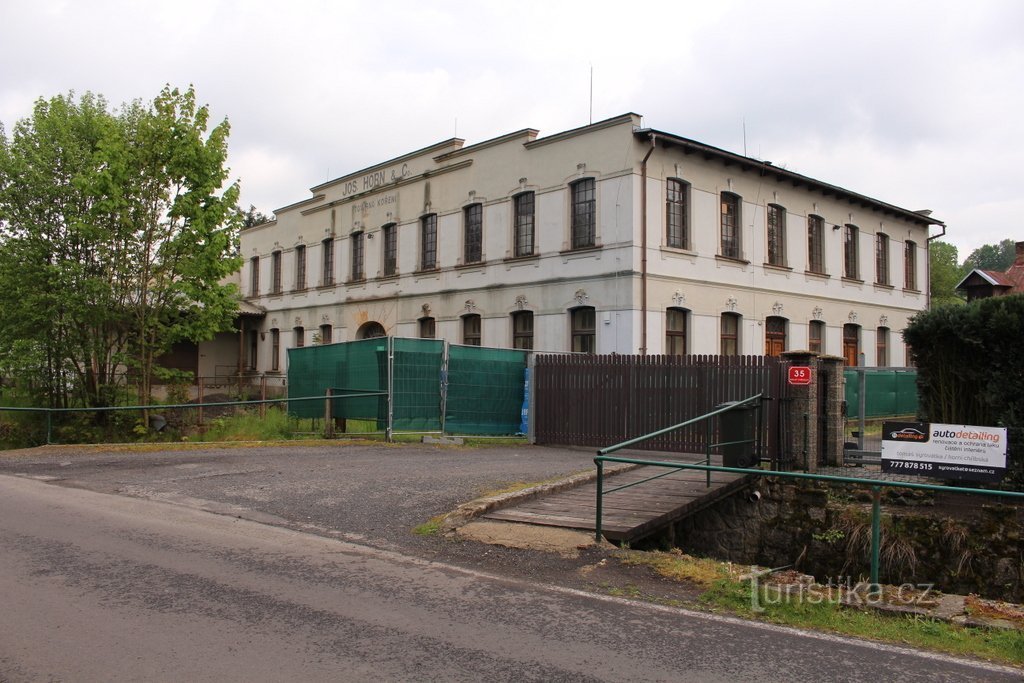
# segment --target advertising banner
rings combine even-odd
[[[999,482],[1006,473],[1007,432],[1005,428],[909,422],[884,422],[883,427],[881,457],[882,471],[941,478],[988,482]]]

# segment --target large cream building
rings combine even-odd
[[[642,126],[640,116],[628,114],[546,137],[529,128],[470,146],[454,138],[311,188],[312,196],[276,211],[276,220],[242,232],[242,295],[266,314],[249,320],[244,347],[247,368],[262,372],[284,372],[286,348],[382,335],[444,338],[450,342],[541,350],[631,354],[763,354],[803,348],[873,365],[904,365],[907,361],[899,330],[928,303],[928,227],[943,225],[924,212],[909,211],[760,161]]]

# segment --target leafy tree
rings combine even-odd
[[[273,221],[273,217],[265,214],[256,209],[255,205],[250,205],[249,209],[242,214],[242,230]]]
[[[236,288],[221,281],[238,267],[236,242],[240,221],[237,183],[225,186],[228,125],[225,120],[208,131],[209,111],[197,105],[194,90],[181,91],[166,87],[148,107],[136,101],[111,114],[103,98],[88,94],[76,102],[71,94],[37,102],[32,117],[17,123],[10,141],[0,135],[0,239],[4,247],[0,262],[0,303],[6,311],[0,322],[0,368],[30,348],[46,364],[35,372],[46,379],[41,387],[52,405],[66,403],[72,396],[88,405],[105,405],[111,400],[117,374],[127,368],[137,377],[140,402],[148,401],[157,358],[179,340],[201,341],[229,328],[235,312]]]
[[[933,306],[964,303],[964,299],[955,289],[956,285],[962,280],[965,270],[958,265],[958,254],[957,249],[954,245],[936,240],[930,243],[929,249],[930,267],[930,281],[932,301]]]
[[[978,269],[1003,272],[1010,268],[1015,259],[1015,242],[1011,239],[1005,239],[997,244],[986,244],[974,251],[964,260],[964,265],[967,270]]]

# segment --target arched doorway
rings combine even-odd
[[[367,339],[387,336],[386,335],[386,329],[378,322],[372,320],[361,325],[357,330],[356,335],[356,339]]]

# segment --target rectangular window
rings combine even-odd
[[[724,191],[721,195],[721,256],[739,260],[741,256],[740,229],[740,196]]]
[[[333,238],[329,238],[322,241],[322,286],[332,286],[334,283],[334,242]]]
[[[271,354],[271,371],[276,372],[280,370],[280,364],[279,360],[280,354],[280,329],[271,329],[271,346],[272,350]]]
[[[281,267],[282,255],[281,251],[274,251],[272,254],[272,294],[280,294],[282,290],[282,269]]]
[[[471,314],[463,317],[463,343],[467,345],[481,346],[481,316],[476,314]]]
[[[688,218],[689,210],[689,184],[676,179],[669,179],[666,184],[666,245],[674,248],[689,249],[689,222]]]
[[[437,257],[437,218],[436,214],[429,214],[421,218],[421,249],[420,270],[434,270],[437,266],[436,255]]]
[[[770,203],[767,208],[767,263],[774,266],[786,266],[785,249],[786,212],[783,207]]]
[[[298,348],[305,346],[305,332],[303,327],[295,327],[293,331],[294,333],[294,347]]]
[[[859,279],[859,255],[858,251],[859,231],[857,227],[853,225],[848,224],[844,226],[844,277],[850,279]]]
[[[809,325],[808,346],[808,350],[813,353],[820,354],[823,352],[823,344],[825,329],[825,323],[821,321],[810,321]]]
[[[596,192],[594,179],[588,178],[579,181],[571,185],[572,206],[571,222],[572,240],[572,248],[575,249],[595,246],[596,224]]]
[[[464,263],[476,263],[482,261],[482,204],[474,204],[464,208]]]
[[[734,356],[739,355],[739,324],[740,316],[732,313],[726,313],[721,315],[720,344],[720,353],[724,356]]]
[[[254,297],[259,296],[259,268],[260,260],[258,256],[255,256],[250,259],[250,296]]]
[[[517,311],[512,314],[513,340],[513,348],[529,350],[533,350],[533,329],[534,323],[533,312],[529,311]]]
[[[570,311],[571,321],[571,350],[575,352],[592,354],[596,352],[595,308],[591,307],[582,307]]]
[[[889,285],[889,239],[887,235],[879,232],[876,236],[876,283],[882,285]]]
[[[808,271],[812,273],[825,274],[824,246],[824,221],[822,217],[814,215],[807,216],[808,230]]]
[[[419,319],[419,338],[431,339],[435,338],[436,329],[435,328],[435,319],[432,317],[427,317]]]
[[[320,344],[324,345],[332,343],[332,336],[333,328],[331,324],[325,324],[320,326],[319,331]]]
[[[916,277],[916,244],[910,240],[905,243],[904,256],[904,288],[910,290],[917,290]]]
[[[397,226],[394,224],[389,224],[382,227],[383,247],[383,272],[384,276],[394,276],[397,272]]]
[[[666,321],[666,344],[665,353],[669,355],[682,356],[687,354],[687,312],[682,309],[677,309],[671,308],[667,310]]]
[[[885,367],[889,365],[888,343],[889,341],[889,329],[885,327],[879,327],[876,331],[876,366],[881,367]]]
[[[303,245],[297,245],[295,248],[295,261],[296,267],[295,274],[295,290],[301,291],[306,289],[306,247]]]
[[[359,281],[365,279],[364,260],[364,232],[357,232],[350,235],[351,249],[351,281]]]
[[[534,226],[535,196],[533,192],[525,192],[514,197],[514,256],[519,257],[531,256],[534,252]]]

